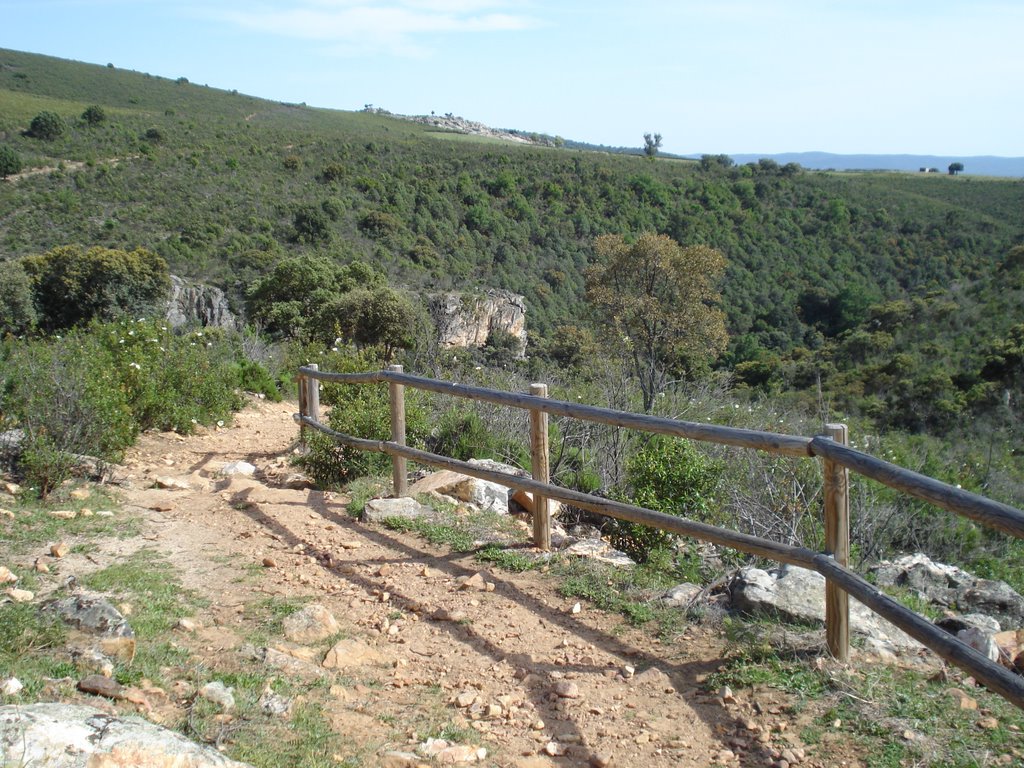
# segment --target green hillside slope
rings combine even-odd
[[[592,259],[595,235],[657,230],[684,244],[706,243],[720,249],[729,261],[722,293],[732,342],[722,364],[741,365],[741,379],[754,386],[812,389],[823,374],[851,404],[873,397],[871,385],[850,385],[849,333],[870,333],[879,313],[870,307],[976,284],[985,295],[971,301],[1010,319],[1020,310],[1004,303],[995,271],[1024,236],[1024,181],[931,175],[813,173],[767,161],[738,167],[722,156],[696,162],[539,147],[433,132],[425,126],[381,114],[332,111],[266,101],[172,79],[0,49],[0,144],[15,150],[27,168],[46,169],[0,182],[0,257],[11,258],[69,243],[154,249],[177,273],[221,284],[237,302],[254,279],[286,254],[315,251],[343,263],[358,257],[377,263],[400,285],[427,290],[483,285],[509,288],[527,296],[529,328],[539,342],[560,325],[578,323],[583,309],[583,270]],[[960,312],[960,294],[951,294],[954,329],[926,357],[939,365],[971,368],[971,375],[951,385],[965,395],[985,367],[979,351],[1014,325],[1000,322],[990,332],[978,326],[979,311]],[[24,135],[35,114],[57,112],[68,125],[64,135],[49,141]],[[107,119],[92,125],[80,117],[89,105],[101,106]],[[979,354],[962,354],[963,342]]]

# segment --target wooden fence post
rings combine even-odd
[[[307,448],[307,436],[308,428],[300,419],[308,416],[307,391],[307,378],[304,374],[300,373],[297,380],[298,390],[298,401],[300,420],[300,449],[304,454]]]
[[[530,409],[530,436],[532,475],[535,480],[546,483],[550,481],[548,438],[548,413],[535,409]],[[534,495],[533,504],[534,508],[533,523],[534,546],[545,551],[551,549],[550,503],[546,497]],[[539,397],[548,397],[547,384],[533,382],[530,386],[530,394]]]
[[[825,554],[831,556],[839,565],[848,566],[850,546],[849,541],[849,470],[827,459],[823,463],[825,514]],[[826,637],[829,650],[837,660],[844,663],[849,660],[850,642],[849,611],[849,596],[834,580],[826,580]],[[848,445],[848,427],[844,424],[826,424],[827,436],[840,445]]]
[[[404,397],[404,385],[389,382],[390,407],[391,415],[391,441],[401,445],[406,445],[406,419]],[[392,458],[393,470],[393,496],[398,497],[408,496],[408,475],[406,458],[394,454]],[[403,373],[403,365],[390,365],[387,370],[392,372]]]
[[[306,400],[307,416],[314,421],[319,422],[320,418],[319,407],[319,393],[320,383],[318,379],[311,377],[306,377]],[[311,363],[307,367],[315,372],[319,371],[319,364]]]

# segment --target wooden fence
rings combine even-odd
[[[381,371],[347,374],[320,372],[315,364],[299,368],[299,413],[296,417],[303,431],[314,429],[347,446],[361,450],[388,453],[392,458],[395,496],[408,495],[407,461],[450,470],[534,494],[534,545],[545,550],[551,547],[549,500],[557,500],[586,510],[732,548],[759,557],[815,570],[826,578],[826,637],[829,650],[839,661],[848,662],[850,645],[848,595],[853,595],[858,601],[1023,710],[1024,680],[886,595],[849,568],[849,474],[851,470],[904,493],[1019,538],[1024,538],[1024,512],[849,448],[846,425],[828,424],[827,434],[810,438],[677,420],[549,399],[546,384],[532,384],[529,395],[440,381],[406,374],[399,365]],[[761,451],[779,455],[822,460],[824,482],[825,552],[818,552],[552,485],[548,476],[547,415],[552,414],[619,427]],[[520,477],[408,447],[405,440],[404,387],[529,410],[532,477]],[[391,441],[369,440],[336,432],[319,421],[319,385],[320,381],[350,384],[388,383],[391,407]]]

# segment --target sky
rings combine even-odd
[[[698,0],[610,2],[606,0],[129,0],[0,0],[0,46],[177,78],[275,100],[353,111],[370,104],[401,114],[452,113],[496,127],[538,132],[608,146],[642,146],[644,133],[661,133],[663,151],[686,154],[801,152],[1024,156],[1024,4],[1023,0]]]

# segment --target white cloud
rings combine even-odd
[[[342,54],[363,54],[376,52],[406,56],[422,56],[430,53],[430,44],[421,39],[430,35],[520,31],[536,26],[536,21],[529,16],[502,11],[508,4],[499,0],[391,0],[387,2],[372,0],[304,0],[287,8],[280,5],[249,6],[244,9],[213,11],[218,18],[245,28],[301,39],[322,42],[328,50]]]

